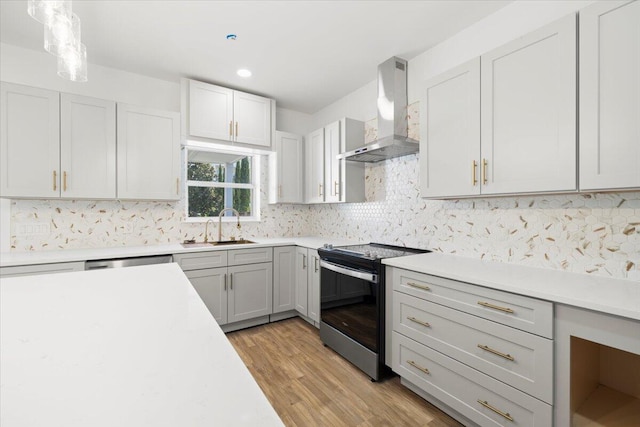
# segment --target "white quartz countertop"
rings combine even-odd
[[[4,427],[91,427],[262,426],[283,426],[281,420],[177,264],[160,265],[0,279],[0,424]]]
[[[430,253],[386,259],[382,262],[387,265],[500,290],[550,301],[638,320],[640,320],[640,282],[621,279],[615,279],[597,276],[494,262],[435,253]]]
[[[326,243],[337,245],[355,244],[361,242],[342,239],[317,237],[311,237],[273,238],[249,238],[257,243],[215,246],[211,245],[200,247],[184,247],[180,244],[99,248],[68,249],[44,251],[20,252],[6,252],[0,253],[0,267],[6,267],[26,265],[72,262],[92,260],[134,257],[207,251],[242,249],[250,247],[261,247],[295,245],[314,249],[322,246]]]

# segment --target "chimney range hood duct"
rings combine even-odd
[[[407,104],[407,61],[396,57],[392,57],[378,66],[378,98],[377,102],[378,120],[378,139],[354,150],[337,155],[338,159],[345,159],[349,161],[370,162],[377,162],[396,157],[418,153],[419,149],[419,141],[408,137]]]

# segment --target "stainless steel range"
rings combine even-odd
[[[334,247],[327,245],[317,250],[321,259],[320,286],[321,293],[320,324],[320,336],[323,343],[336,351],[367,374],[375,381],[380,380],[385,368],[384,352],[385,322],[385,281],[384,266],[381,261],[383,258],[396,257],[428,252],[428,250],[416,249],[373,243],[368,244]]]

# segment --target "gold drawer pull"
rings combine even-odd
[[[430,325],[429,323],[418,319],[412,316],[408,316],[407,319],[411,321],[419,324],[426,327],[430,327]]]
[[[67,192],[67,173],[65,170],[63,173],[63,191]]]
[[[54,170],[53,173],[53,191],[56,191],[57,189],[57,171]]]
[[[238,122],[236,122],[235,125],[235,134],[236,138],[237,138],[239,134],[238,127]]]
[[[486,302],[482,301],[478,301],[477,304],[482,306],[485,307],[501,311],[508,313],[514,313],[514,309],[499,306]]]
[[[229,134],[231,138],[233,135],[233,121],[230,121],[229,128]]]
[[[486,401],[485,401],[478,399],[477,402],[481,404],[483,406],[489,409],[507,419],[513,422],[514,420],[512,416],[508,413],[506,413],[496,408],[491,405]]]
[[[415,288],[429,291],[431,290],[429,286],[423,285],[418,284],[413,282],[407,282],[407,285]]]
[[[339,187],[339,183],[338,181],[334,181],[334,192],[336,196],[339,196],[339,191],[340,193]]]
[[[482,183],[486,185],[488,183],[487,174],[487,167],[488,163],[486,159],[483,159],[482,163],[483,161],[482,167],[483,165],[482,172]]]
[[[488,346],[480,344],[476,346],[481,349],[489,352],[504,358],[511,361],[515,361],[514,357],[509,354],[507,354],[503,353],[491,348]]]
[[[426,374],[430,374],[429,370],[426,368],[419,366],[415,361],[411,360],[407,360],[407,364],[408,362],[410,365],[423,372]]]

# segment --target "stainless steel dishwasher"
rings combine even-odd
[[[116,268],[147,265],[166,263],[172,262],[172,255],[158,255],[154,256],[135,257],[125,258],[109,259],[86,261],[85,264],[85,270],[91,270],[111,268]]]

